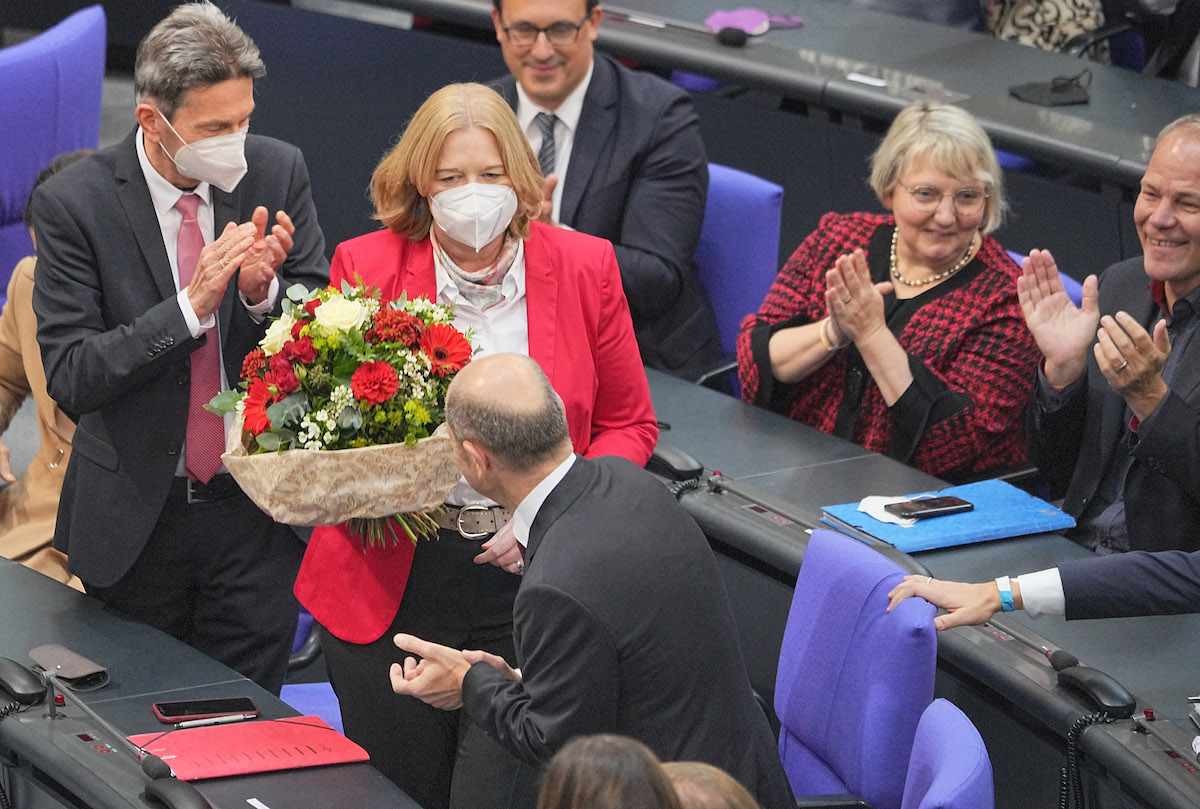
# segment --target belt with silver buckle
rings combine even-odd
[[[175,477],[172,484],[171,495],[190,504],[219,501],[243,492],[231,474],[225,473],[216,475],[205,484],[186,477]]]
[[[442,507],[441,512],[433,515],[435,520],[441,528],[458,532],[463,537],[469,539],[481,539],[491,536],[512,519],[512,512],[500,506],[488,506],[477,504],[462,506],[447,505]]]

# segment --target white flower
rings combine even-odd
[[[271,323],[259,345],[267,356],[271,356],[279,352],[284,344],[290,339],[291,329],[295,322],[295,318],[290,313],[286,313]]]
[[[366,319],[367,311],[361,302],[349,300],[340,296],[336,296],[323,303],[315,309],[314,317],[317,324],[328,332],[349,331],[360,327]]]

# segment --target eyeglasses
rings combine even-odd
[[[580,23],[576,24],[565,21],[559,21],[545,27],[539,27],[527,22],[518,22],[502,28],[510,43],[516,46],[531,46],[535,44],[540,34],[545,33],[549,45],[560,47],[572,45],[576,41],[579,31],[591,17],[589,13]]]
[[[948,196],[952,198],[954,207],[959,215],[973,215],[979,213],[983,208],[988,195],[983,191],[978,189],[966,188],[951,192],[943,192],[938,188],[930,186],[920,186],[911,188],[903,187],[910,195],[917,210],[924,212],[933,212],[940,207],[943,199]]]

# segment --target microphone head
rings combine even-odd
[[[717,42],[723,45],[734,47],[740,47],[745,45],[749,37],[746,31],[740,28],[730,27],[725,27],[718,30],[714,36]]]
[[[166,778],[171,778],[173,774],[169,765],[162,758],[146,752],[140,759],[140,764],[143,771],[147,776],[153,779]]]
[[[1081,663],[1075,656],[1063,650],[1053,650],[1047,656],[1052,668],[1056,671],[1061,671],[1067,668],[1077,666]]]

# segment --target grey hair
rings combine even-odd
[[[523,407],[507,397],[493,395],[485,398],[474,391],[467,392],[454,385],[449,389],[446,400],[446,421],[459,443],[469,440],[481,446],[508,468],[518,471],[527,471],[554,457],[555,453],[570,437],[564,407],[543,371],[533,360],[528,360],[528,380],[532,382],[540,396],[534,409]]]
[[[1176,119],[1165,126],[1159,133],[1155,141],[1155,148],[1159,145],[1166,136],[1177,129],[1186,128],[1193,130],[1192,135],[1200,135],[1200,114],[1189,114]]]
[[[266,71],[255,43],[215,5],[205,1],[179,5],[153,28],[138,46],[135,65],[134,86],[137,103],[153,103],[168,120],[173,118],[186,93],[195,88],[210,86],[227,80],[245,78],[257,79],[265,76]]]
[[[986,133],[968,112],[951,105],[917,102],[906,107],[898,114],[872,158],[871,186],[881,201],[898,186],[901,175],[919,159],[927,159],[934,168],[960,180],[974,179],[983,183],[987,197],[980,229],[985,233],[990,233],[1000,226],[1007,204],[1003,189],[1003,178],[994,149]]]

